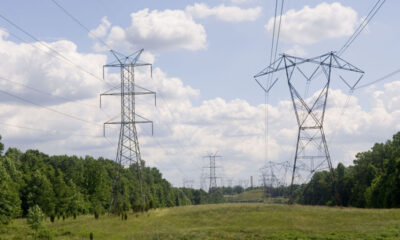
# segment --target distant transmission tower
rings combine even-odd
[[[136,103],[135,97],[138,95],[151,94],[155,96],[156,93],[145,88],[138,86],[135,82],[135,70],[137,67],[152,66],[151,64],[139,62],[139,59],[144,49],[142,49],[129,56],[125,56],[113,50],[111,52],[116,59],[116,61],[103,66],[103,78],[104,76],[104,68],[119,68],[120,74],[120,86],[114,88],[104,93],[100,94],[100,108],[101,106],[101,96],[120,96],[120,120],[116,121],[110,120],[104,123],[104,136],[105,134],[105,125],[120,125],[120,132],[116,157],[116,161],[118,164],[118,169],[115,177],[113,181],[111,201],[109,210],[115,213],[119,213],[121,210],[121,198],[124,194],[124,190],[121,186],[120,172],[122,168],[130,167],[133,163],[137,165],[137,171],[140,184],[141,200],[143,209],[145,200],[144,198],[142,186],[142,172],[141,170],[144,165],[140,151],[137,131],[136,126],[137,123],[150,123],[153,127],[153,122],[137,114],[135,109]]]
[[[190,188],[192,189],[194,185],[194,180],[190,179],[184,178],[182,182],[183,182],[182,187],[185,188]]]
[[[344,83],[352,92],[363,76],[364,72],[341,58],[333,52],[316,57],[307,59],[283,54],[274,62],[255,76],[254,78],[267,94],[279,79],[269,81],[268,78],[277,72],[283,70],[287,80],[298,126],[298,131],[295,156],[294,161],[291,182],[290,196],[289,203],[293,202],[293,185],[295,182],[296,171],[303,171],[309,173],[305,180],[308,181],[314,172],[329,169],[334,179],[331,160],[324,132],[323,126],[328,96],[329,88],[332,82],[334,71],[336,80]],[[309,92],[315,94],[309,96]]]
[[[223,156],[218,156],[216,152],[215,154],[210,154],[207,156],[205,156],[205,158],[209,158],[209,166],[205,168],[209,168],[209,192],[210,192],[216,189],[217,185],[217,179],[218,177],[216,175],[216,168],[218,168],[216,165],[216,158],[220,158]]]

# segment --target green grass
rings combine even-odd
[[[254,202],[275,203],[287,203],[287,199],[283,198],[264,198],[264,190],[262,189],[252,189],[254,190],[250,190],[240,193],[241,194],[228,195],[224,195],[225,200],[228,202]]]
[[[230,203],[212,205],[190,206],[153,210],[143,214],[130,214],[127,221],[122,221],[119,217],[109,216],[103,216],[96,221],[93,216],[82,216],[75,219],[58,220],[54,223],[46,222],[47,226],[53,234],[54,239],[89,239],[89,233],[94,232],[94,239],[152,239],[239,239],[400,239],[400,209],[388,210],[320,207],[255,203]],[[0,239],[31,239],[29,230],[24,219],[18,219],[6,228],[0,229]]]
[[[262,202],[264,201],[263,194],[264,196],[263,189],[253,189],[255,190],[251,190],[243,192],[239,194],[229,195],[225,195],[224,197],[227,201],[232,202]]]

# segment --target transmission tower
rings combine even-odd
[[[121,198],[124,194],[124,190],[121,186],[120,171],[121,173],[122,168],[127,168],[132,166],[132,164],[136,164],[138,177],[140,186],[142,208],[144,207],[145,197],[143,194],[142,183],[142,169],[144,166],[144,161],[142,160],[140,151],[136,124],[141,123],[147,123],[151,124],[153,130],[153,122],[143,117],[136,113],[136,95],[152,94],[155,98],[156,93],[145,88],[138,86],[135,81],[135,71],[137,67],[152,66],[151,64],[141,62],[139,59],[144,49],[142,49],[128,56],[125,56],[115,51],[111,50],[111,52],[116,59],[116,61],[103,66],[103,79],[104,77],[104,70],[107,68],[115,68],[119,69],[120,77],[120,86],[115,87],[104,93],[100,94],[100,108],[101,106],[101,96],[120,96],[120,117],[119,121],[110,120],[104,123],[104,137],[106,125],[119,125],[120,129],[116,160],[118,167],[113,182],[112,193],[109,210],[118,213],[121,211]]]
[[[194,180],[185,178],[182,180],[183,185],[182,183],[182,188],[190,188],[192,189],[194,185]]]
[[[266,68],[254,76],[255,80],[267,94],[280,78],[271,79],[274,73],[283,71],[288,84],[298,127],[297,140],[291,181],[290,196],[289,203],[292,203],[293,191],[293,187],[298,170],[308,174],[306,181],[317,171],[328,169],[330,170],[332,178],[334,178],[331,160],[327,144],[323,126],[328,96],[329,88],[333,80],[339,80],[353,91],[363,76],[364,72],[341,58],[334,51],[320,56],[312,58],[301,58],[283,54],[275,61]],[[315,93],[309,96],[309,92]]]
[[[216,189],[217,185],[217,179],[218,177],[216,175],[216,168],[218,168],[216,165],[216,158],[220,158],[223,156],[218,156],[216,152],[215,154],[210,154],[204,157],[209,159],[209,166],[204,168],[209,168],[209,192],[210,192]]]

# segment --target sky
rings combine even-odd
[[[127,55],[144,48],[141,60],[153,64],[153,74],[146,68],[138,70],[136,80],[138,84],[157,92],[157,106],[149,95],[137,98],[137,113],[154,121],[154,135],[149,125],[138,125],[140,148],[147,165],[159,168],[163,175],[175,186],[181,186],[184,180],[193,181],[193,187],[199,187],[207,165],[206,154],[218,152],[223,158],[217,160],[217,174],[226,183],[247,183],[252,175],[257,182],[262,167],[269,161],[278,162],[293,161],[297,132],[295,117],[284,75],[278,75],[279,81],[269,94],[268,111],[268,145],[265,144],[265,94],[252,77],[269,64],[275,4],[274,0],[155,1],[55,0],[30,1],[18,0],[3,3],[0,12],[0,132],[6,147],[16,147],[22,150],[37,149],[48,154],[88,155],[115,159],[118,138],[118,127],[108,127],[103,138],[103,123],[119,114],[119,99],[110,97],[102,99],[102,108],[99,107],[99,94],[118,84],[118,72],[108,71],[102,80],[103,65],[114,60],[109,50],[112,49]],[[394,75],[388,79],[358,90],[351,95],[345,85],[331,84],[324,127],[334,167],[340,162],[351,165],[356,153],[370,149],[374,143],[386,141],[400,129],[400,75]],[[367,15],[377,1],[343,1],[285,0],[283,7],[278,53],[285,53],[301,57],[312,57],[340,49]],[[397,26],[400,2],[387,0],[373,19],[341,57],[366,72],[360,84],[369,83],[399,68],[398,59],[400,30]],[[266,147],[269,151],[267,160],[265,155]],[[68,11],[69,17],[59,6]]]

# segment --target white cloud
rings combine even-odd
[[[184,84],[181,79],[170,76],[157,67],[151,80],[147,68],[137,72],[138,84],[158,92],[157,108],[155,108],[151,98],[144,96],[137,98],[137,113],[155,121],[155,136],[151,136],[149,126],[142,125],[138,126],[140,144],[143,157],[149,165],[160,168],[162,172],[173,184],[180,185],[182,178],[190,178],[198,182],[202,167],[202,156],[211,151],[218,151],[223,157],[225,178],[246,179],[252,174],[257,180],[258,169],[264,165],[264,105],[252,105],[242,98],[229,101],[219,98],[206,100],[197,105],[192,104],[193,99],[200,95],[200,91]],[[53,103],[52,108],[85,119],[91,123],[84,123],[38,107],[7,102],[0,102],[0,131],[7,146],[13,146],[23,149],[34,148],[50,154],[68,154],[102,156],[114,159],[118,133],[116,128],[107,128],[107,135],[111,142],[102,137],[102,123],[119,113],[119,97],[103,99],[103,111],[98,109],[98,92],[106,90],[104,85],[97,81],[93,82],[87,75],[66,63],[46,57],[30,44],[18,44],[5,40],[6,35],[4,32],[0,41],[0,59],[7,59],[12,65],[5,61],[1,62],[1,71],[16,80],[27,80],[26,84],[34,86],[42,86],[44,90],[66,96],[75,91],[86,91],[76,96],[79,101],[64,101]],[[329,146],[333,159],[350,164],[355,152],[364,151],[371,147],[374,142],[383,141],[400,129],[400,104],[398,96],[400,89],[400,80],[386,84],[382,90],[372,90],[372,109],[363,109],[355,96],[351,97],[347,108],[340,120],[338,119],[348,96],[341,91],[336,89],[329,93],[329,98],[325,126]],[[291,102],[283,98],[278,104],[269,106],[270,112],[269,154],[270,160],[277,161],[292,160],[297,128]],[[103,55],[88,55],[77,52],[74,44],[67,41],[49,42],[53,47],[81,63],[91,63],[84,67],[94,71],[106,61]],[[0,88],[21,94],[26,98],[31,99],[32,94],[25,89],[14,88],[14,84],[3,82]],[[14,125],[51,130],[47,132],[15,128],[9,125]],[[24,67],[27,71],[21,72],[17,65]],[[42,96],[42,103],[46,103],[47,96]],[[27,64],[21,60],[27,59]],[[30,56],[36,56],[35,60]]]
[[[102,70],[102,65],[105,64],[106,58],[104,55],[79,53],[75,44],[66,40],[51,42],[17,43],[7,40],[7,34],[3,29],[0,39],[0,78],[0,87],[7,89],[23,97],[29,97],[29,99],[42,104],[52,104],[58,100],[54,98],[49,99],[49,96],[44,97],[39,94],[33,95],[33,91],[22,86],[21,84],[32,86],[42,91],[47,92],[56,97],[62,97],[77,100],[81,100],[86,98],[90,98],[98,94],[104,83],[100,82]],[[44,46],[44,44],[59,52],[62,56],[55,53]],[[93,73],[97,78],[90,75],[87,72]],[[78,64],[84,71],[76,67]],[[3,79],[5,78],[14,82],[10,82]]]
[[[122,48],[126,50],[136,50],[139,48],[144,48],[151,51],[160,50],[174,50],[178,49],[195,50],[206,49],[206,33],[203,26],[195,22],[189,14],[181,10],[166,10],[162,11],[145,9],[131,14],[132,21],[130,26],[124,29],[124,28],[117,26],[112,27],[106,41],[107,44],[118,49]]]
[[[280,36],[285,41],[300,44],[312,44],[325,39],[342,37],[351,35],[358,24],[360,20],[356,11],[350,7],[346,7],[337,2],[329,4],[327,3],[322,3],[313,8],[306,6],[302,9],[297,11],[292,9],[282,15],[282,23]],[[271,18],[265,26],[268,32],[272,33],[273,29],[274,18]],[[279,15],[276,20],[279,21]]]
[[[207,5],[203,3],[196,3],[192,6],[187,6],[185,11],[195,18],[205,18],[213,16],[220,20],[230,22],[254,21],[261,16],[262,7],[258,7],[245,9],[235,6],[226,6],[223,4],[211,8]]]
[[[294,45],[294,46],[286,51],[284,52],[287,54],[293,56],[300,57],[304,57],[308,54],[307,53],[303,48],[298,45]]]
[[[94,29],[89,32],[89,37],[94,38],[101,38],[107,35],[109,29],[111,25],[112,24],[108,21],[107,17],[103,17],[101,20],[101,22],[98,26],[98,27]]]

